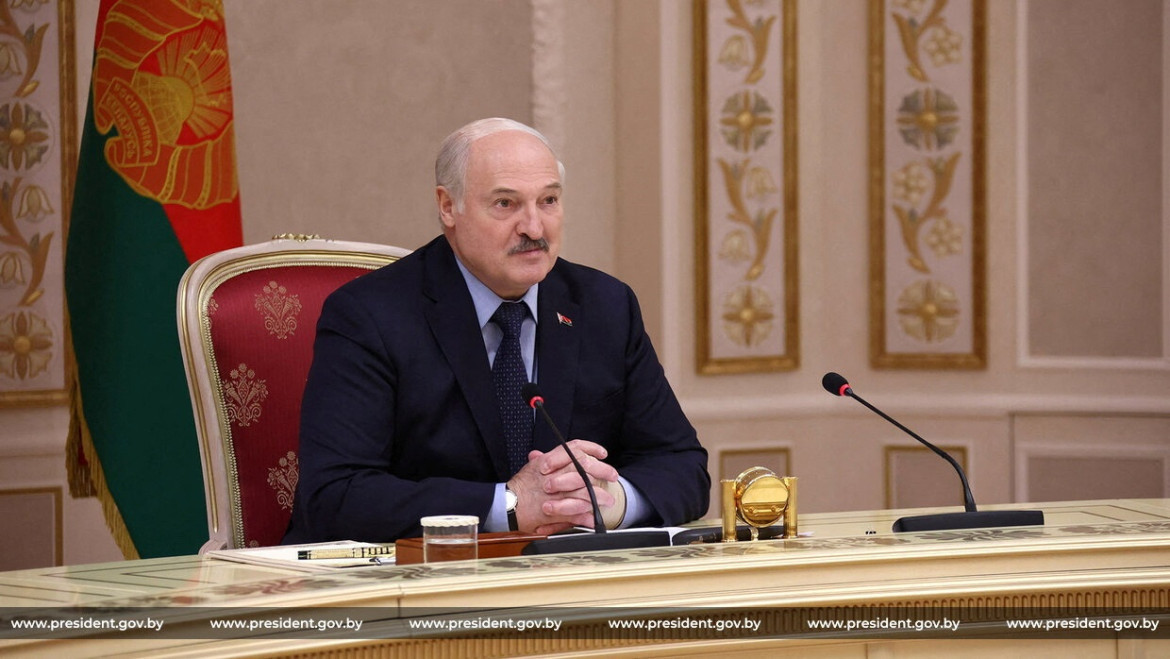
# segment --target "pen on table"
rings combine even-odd
[[[330,548],[298,550],[297,555],[298,560],[340,559],[355,558],[367,558],[393,555],[395,551],[395,545],[368,546],[341,548]]]

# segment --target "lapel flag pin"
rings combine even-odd
[[[559,322],[564,325],[570,327],[573,325],[572,320],[568,317],[558,312],[556,313]]]

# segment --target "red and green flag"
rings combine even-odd
[[[70,457],[78,456],[73,491],[88,489],[101,498],[108,525],[127,558],[195,553],[207,537],[200,458],[175,323],[176,292],[179,279],[190,263],[204,255],[243,243],[235,160],[231,80],[221,3],[176,0],[102,0],[99,11],[88,109],[82,135],[65,263],[65,283],[76,368],[69,445]]]

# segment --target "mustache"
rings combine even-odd
[[[534,240],[526,236],[522,236],[521,242],[509,250],[509,255],[512,255],[537,249],[547,252],[549,251],[549,246],[547,240],[543,238]]]

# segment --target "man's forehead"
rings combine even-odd
[[[520,131],[504,131],[481,137],[471,144],[469,156],[472,166],[480,163],[495,168],[526,165],[534,167],[549,166],[556,168],[556,157],[548,146],[537,137]]]

